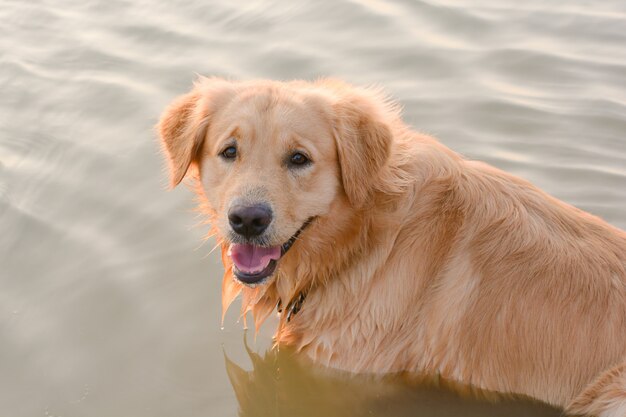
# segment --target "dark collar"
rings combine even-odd
[[[285,310],[287,315],[285,320],[288,322],[291,320],[292,316],[298,313],[302,307],[304,301],[306,297],[306,292],[300,292],[298,296],[297,296],[288,303]],[[277,308],[278,312],[282,314],[283,312],[281,299],[280,298],[277,304]]]

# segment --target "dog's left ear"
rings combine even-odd
[[[164,111],[156,127],[169,163],[171,176],[171,188],[179,184],[185,176],[190,166],[197,156],[201,148],[209,128],[211,116],[215,109],[224,104],[224,99],[230,96],[229,92],[232,92],[232,82],[217,78],[200,78],[190,92],[175,99]]]
[[[384,118],[379,104],[372,98],[355,94],[343,98],[334,105],[335,121],[334,127],[341,173],[344,190],[351,204],[357,208],[363,207],[369,198],[377,180],[380,172],[388,160],[392,139],[392,133]]]

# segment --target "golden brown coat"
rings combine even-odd
[[[489,390],[524,394],[576,412],[611,417],[626,416],[626,233],[591,215],[553,198],[527,182],[483,163],[466,160],[430,137],[414,132],[401,121],[398,108],[376,89],[357,88],[336,80],[279,82],[269,81],[233,82],[214,78],[201,78],[190,93],[178,99],[165,111],[158,127],[171,168],[172,186],[179,183],[192,165],[189,176],[196,178],[201,205],[222,245],[226,272],[223,283],[224,310],[238,293],[243,293],[242,315],[251,310],[258,327],[274,309],[278,300],[292,300],[301,290],[309,293],[302,309],[289,323],[282,317],[276,335],[277,343],[290,344],[325,365],[355,372],[417,371],[431,373]],[[267,284],[249,288],[233,278],[226,250],[228,244],[225,211],[233,197],[261,193],[277,211],[276,225],[272,232],[277,241],[286,241],[308,217],[317,217],[279,263],[278,272]],[[282,154],[296,143],[314,152],[314,168],[299,176],[290,175],[280,164]],[[237,166],[225,166],[216,157],[219,147],[229,136],[239,139],[244,157]]]

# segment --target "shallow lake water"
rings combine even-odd
[[[496,402],[438,382],[408,382],[402,377],[352,377],[299,362],[290,350],[270,351],[272,324],[266,324],[259,335],[245,334],[232,311],[220,330],[220,261],[211,241],[201,242],[207,228],[198,224],[191,193],[183,187],[171,192],[165,190],[167,181],[153,128],[164,105],[190,87],[195,73],[240,78],[313,78],[330,75],[360,84],[380,83],[403,104],[406,121],[470,158],[483,160],[530,180],[555,196],[626,229],[626,4],[623,0],[547,2],[543,1],[479,0],[463,3],[447,0],[200,1],[90,0],[0,0],[0,415],[15,416],[459,416],[559,416],[559,411],[531,401],[502,399]]]

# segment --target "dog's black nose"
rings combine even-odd
[[[264,204],[256,204],[258,205],[244,206],[238,205],[231,208],[228,214],[229,221],[232,228],[235,232],[247,238],[250,238],[261,235],[268,227],[272,220],[272,212],[270,207]]]

